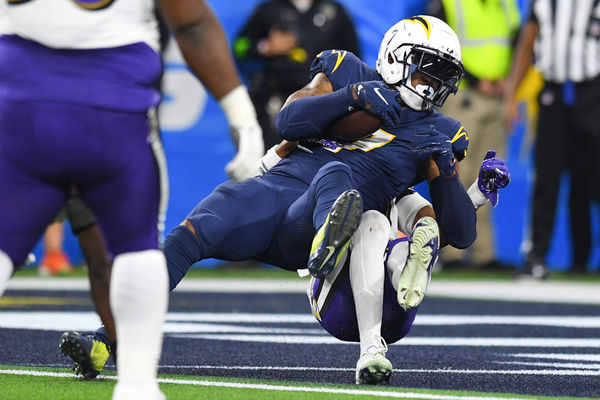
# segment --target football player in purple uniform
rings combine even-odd
[[[166,261],[159,247],[159,226],[163,219],[168,195],[164,157],[155,118],[155,109],[160,97],[155,84],[161,73],[157,23],[154,13],[156,4],[164,14],[191,69],[219,101],[239,139],[239,152],[226,169],[236,179],[244,179],[263,154],[261,133],[246,89],[240,84],[222,27],[204,1],[167,0],[111,1],[98,0],[4,1],[0,42],[0,184],[0,296],[15,268],[21,264],[44,230],[65,203],[73,185],[94,213],[113,258],[110,300],[119,345],[118,379],[113,399],[164,399],[155,380],[162,343],[162,327],[168,299]]]

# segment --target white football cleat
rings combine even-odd
[[[166,400],[166,397],[160,390],[157,383],[154,383],[145,385],[125,384],[117,382],[113,393],[112,400]]]
[[[385,356],[388,348],[384,340],[381,339],[381,346],[370,346],[360,357],[357,363],[355,379],[357,385],[366,384],[375,385],[383,383],[389,383],[393,368],[391,363]]]
[[[399,305],[406,311],[419,306],[424,298],[431,278],[431,274],[439,253],[439,229],[436,221],[430,217],[423,217],[418,221],[409,238],[410,247],[409,250],[409,256],[398,283],[397,298]]]

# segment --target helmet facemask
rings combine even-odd
[[[437,50],[414,44],[409,51],[397,49],[393,52],[395,56],[403,53],[404,58],[400,63],[404,64],[405,70],[403,74],[406,78],[397,85],[403,100],[409,107],[418,111],[423,111],[429,109],[433,106],[441,107],[450,94],[454,94],[458,91],[458,87],[464,73],[463,64]],[[429,84],[418,84],[413,87],[412,80],[413,75],[419,73]]]

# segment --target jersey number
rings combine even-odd
[[[339,152],[343,148],[349,150],[354,150],[358,149],[367,152],[379,147],[381,147],[387,144],[393,140],[396,136],[389,133],[380,129],[374,133],[370,136],[366,138],[352,142],[351,144],[345,144],[329,141],[323,147],[327,150],[335,153]]]

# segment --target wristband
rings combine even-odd
[[[467,192],[476,210],[488,203],[490,201],[488,197],[483,194],[479,188],[478,183],[478,179],[476,179],[474,183],[470,186]]]

